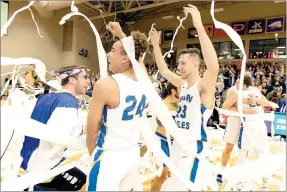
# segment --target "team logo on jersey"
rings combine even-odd
[[[184,101],[186,101],[190,103],[192,100],[193,98],[194,97],[188,94],[183,96],[182,95],[179,99],[179,102]]]

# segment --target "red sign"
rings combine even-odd
[[[226,125],[227,123],[227,117],[229,117],[223,114],[221,114],[220,113],[219,118],[220,123],[218,124],[222,125]]]
[[[213,36],[213,29],[214,29],[213,25],[205,25],[204,28],[208,36],[211,37]]]
[[[218,29],[214,28],[214,36],[219,37],[223,37],[228,35],[225,33],[226,32],[221,29]]]
[[[240,35],[244,35],[245,33],[246,28],[245,27],[245,22],[238,22],[236,23],[232,23],[232,28]]]

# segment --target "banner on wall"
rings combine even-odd
[[[283,16],[280,17],[266,18],[266,32],[282,32],[284,29],[285,17]]]
[[[245,27],[246,23],[244,22],[235,22],[237,23],[232,23],[232,28],[240,35],[244,35],[245,34],[246,26]]]
[[[275,134],[282,135],[286,135],[286,114],[284,113],[275,113],[275,114],[274,126]]]
[[[247,31],[248,34],[255,34],[264,33],[265,25],[265,20],[263,19],[259,19],[257,20],[252,20],[248,22],[248,26]]]
[[[186,38],[191,39],[198,38],[198,33],[196,29],[197,28],[191,27],[193,28],[188,28],[188,37]]]
[[[213,36],[214,27],[211,23],[210,25],[204,25],[204,28],[208,36],[211,37]]]
[[[214,31],[214,36],[217,37],[222,37],[227,36],[227,35],[224,30],[215,28]]]
[[[163,33],[163,41],[171,41],[173,38],[174,34],[174,30],[172,29],[168,30],[164,30]]]

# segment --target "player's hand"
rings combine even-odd
[[[159,45],[159,42],[160,38],[156,30],[157,29],[152,28],[150,32],[149,33],[150,39],[153,46]]]
[[[196,6],[194,6],[190,4],[187,5],[190,7],[184,7],[184,13],[187,14],[191,14],[193,22],[195,28],[198,29],[202,27],[203,27],[203,26],[200,13]]]
[[[126,36],[122,30],[120,24],[117,22],[109,22],[107,26],[106,27],[107,30],[109,31],[115,36],[121,39],[125,37],[126,37]]]

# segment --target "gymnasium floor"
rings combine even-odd
[[[270,151],[272,154],[279,153],[285,153],[286,155],[286,143],[282,143],[278,142],[271,140],[273,141],[269,141],[269,147]],[[220,134],[223,134],[218,132],[216,139],[212,139],[209,144],[216,147],[215,148],[217,154],[221,154],[225,145],[224,141],[220,139]],[[272,181],[268,183],[268,187],[270,191],[279,191],[280,186],[279,185],[282,181],[282,176],[278,176],[277,174],[273,175],[274,181]],[[83,153],[74,153],[74,155],[67,159],[62,165],[64,165],[68,163],[77,161],[78,160],[82,157]],[[230,166],[233,166],[237,164],[237,147],[234,147],[234,149],[232,157],[230,161]],[[152,180],[150,180],[143,183],[143,187],[144,191],[150,191],[151,181]],[[210,160],[211,163],[217,166],[221,165],[220,164],[220,156],[216,155],[217,157]],[[86,173],[88,169],[89,171],[89,167],[87,167],[87,164],[83,165]],[[143,155],[144,154],[146,149],[142,147],[141,155]],[[249,159],[255,159],[255,155],[251,155]],[[5,100],[1,100],[1,105],[3,104]],[[145,174],[150,173],[149,169]],[[284,170],[284,173],[286,173],[286,170]],[[262,185],[258,183],[258,186]],[[216,190],[216,189],[213,189],[213,191]],[[220,185],[218,189],[219,190]]]
[[[280,144],[274,142],[270,142],[269,149],[270,147],[270,151],[272,154],[279,153],[286,153],[286,144],[284,143],[283,142],[281,146]],[[279,191],[280,185],[279,187],[278,183],[272,182],[268,185],[269,191]],[[212,140],[211,143],[213,145],[219,146],[223,148],[225,145],[224,141],[218,140]],[[237,164],[236,150],[234,146],[235,151],[232,153],[236,153],[233,155],[235,156],[230,159],[230,166],[233,166]],[[145,191],[150,191],[151,181],[151,180],[144,183],[143,182],[143,187]],[[218,157],[213,161],[209,161],[218,167],[220,164],[220,157]],[[282,182],[282,176],[274,175],[273,174],[273,178],[278,181],[281,182]],[[255,155],[251,155],[250,158],[250,160],[252,160],[256,158]],[[215,189],[211,190],[210,188],[210,191],[213,191],[217,189]],[[220,152],[222,152],[222,150],[217,151]],[[219,186],[217,191],[219,190],[220,186]],[[285,175],[286,171],[286,169],[284,172]],[[257,185],[260,186],[259,182]]]

